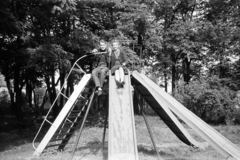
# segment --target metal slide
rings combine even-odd
[[[109,126],[109,130],[108,153],[108,159],[111,160],[138,160],[138,153],[137,148],[136,137],[134,117],[133,109],[132,94],[130,77],[130,73],[127,74],[129,75],[125,75],[125,84],[123,89],[117,89],[117,87],[113,76],[109,73]]]
[[[57,117],[56,118],[52,124],[47,118],[51,110],[50,108],[50,110],[43,122],[38,132],[33,141],[33,146],[35,150],[34,155],[35,156],[39,156],[44,150],[45,149],[51,147],[58,147],[59,150],[62,150],[70,139],[81,120],[85,111],[85,110],[89,104],[85,101],[80,110],[78,107],[75,107],[76,103],[80,100],[77,100],[82,97],[81,92],[82,94],[85,89],[85,85],[89,82],[91,75],[86,73],[76,87],[73,93],[68,98],[66,95],[67,101]],[[35,147],[34,143],[40,132],[43,128],[42,127],[44,123],[49,123],[50,127],[48,131],[43,138],[38,146],[39,147]]]
[[[234,144],[227,139],[214,129],[186,108],[175,99],[163,90],[157,85],[144,75],[134,71],[132,75],[134,80],[136,81],[136,83],[147,91],[149,97],[151,94],[151,98],[156,100],[158,104],[156,104],[152,105],[153,109],[156,110],[154,109],[162,110],[167,107],[168,108],[180,118],[189,126],[194,130],[213,147],[228,160],[240,160],[240,149]],[[179,124],[174,124],[178,127]],[[148,102],[151,103],[150,99]],[[165,114],[170,114],[166,112]],[[170,123],[169,126],[171,126]]]
[[[158,93],[154,90],[146,86],[150,84],[148,84],[143,80],[142,79],[141,75],[134,71],[132,75],[133,76],[132,80],[135,91],[136,92],[141,95],[141,96],[158,115],[173,132],[181,141],[188,145],[195,146],[202,149],[206,148],[209,145],[205,142],[201,143],[194,140],[192,137],[183,126],[176,117],[167,106],[161,104],[160,100],[158,97]]]
[[[34,150],[35,148],[34,156],[39,156],[45,149],[54,148],[59,150],[63,150],[66,145],[77,128],[84,125],[83,119],[87,116],[87,111],[91,106],[91,96],[93,99],[94,95],[93,92],[94,84],[91,84],[90,77],[91,79],[91,74],[87,74],[81,67],[81,60],[86,57],[92,56],[94,54],[89,54],[83,56],[76,60],[66,77],[65,81],[60,90],[58,94],[44,119],[32,143]],[[83,77],[80,79],[74,79],[75,81],[74,91],[70,93],[66,88],[68,84],[68,79],[71,75],[77,73]],[[58,100],[62,100],[64,105],[55,120],[53,120],[51,114],[56,107],[55,107],[58,102]],[[48,130],[37,147],[34,145],[42,133],[48,128]],[[99,52],[95,54],[102,54],[102,52]]]

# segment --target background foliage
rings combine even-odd
[[[235,93],[223,84],[221,82],[217,77],[209,77],[207,78],[193,81],[186,85],[182,85],[178,87],[175,96],[175,98],[179,101],[186,107],[194,113],[205,121],[209,123],[216,124],[230,124],[234,123],[237,118],[237,113],[240,113],[238,108],[236,108],[237,101],[235,95]]]
[[[235,103],[240,84],[239,64],[240,18],[240,2],[235,0],[146,0],[40,0],[36,1],[28,0],[6,0],[0,2],[0,71],[4,76],[10,98],[9,101],[12,113],[20,123],[23,119],[26,106],[32,109],[35,114],[39,115],[45,100],[38,100],[39,88],[45,88],[40,97],[47,97],[51,104],[57,96],[57,86],[62,86],[69,70],[76,60],[93,49],[101,38],[110,41],[114,38],[118,38],[122,43],[131,63],[130,68],[140,70],[145,66],[152,69],[147,73],[152,77],[160,77],[165,90],[169,92],[195,113],[206,121],[214,123],[229,123],[239,104]],[[55,116],[63,106],[62,99],[55,107]],[[77,73],[68,82],[68,90],[73,91],[73,80]],[[82,66],[91,64],[91,59],[86,59]],[[25,88],[26,96],[21,95]],[[54,77],[58,72],[59,78]],[[171,83],[171,89],[167,84]],[[21,102],[26,101],[27,105]]]

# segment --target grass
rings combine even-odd
[[[34,150],[31,144],[31,142],[36,133],[37,126],[20,130],[12,128],[4,131],[1,130],[5,123],[0,124],[0,160],[63,160],[70,159],[74,144],[77,138],[77,134],[73,136],[63,152],[58,152],[54,150],[47,150],[39,157],[32,157]],[[224,160],[224,157],[211,146],[209,146],[204,150],[197,149],[186,145],[178,139],[166,125],[156,116],[148,116],[148,120],[156,143],[159,154],[164,160]],[[102,152],[102,143],[103,129],[102,125],[94,125],[89,123],[84,129],[76,150],[74,156],[74,160],[98,160],[107,159],[108,133],[106,133],[106,137],[104,150]],[[158,160],[157,155],[153,147],[149,134],[142,116],[135,116],[135,122],[139,160]],[[211,126],[224,136],[239,147],[240,145],[240,126],[225,126],[222,125],[218,126]],[[204,140],[188,126],[184,125],[188,132],[198,141],[203,142]],[[98,118],[94,119],[97,121]]]

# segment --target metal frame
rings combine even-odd
[[[92,105],[92,102],[95,96],[95,93],[93,92],[89,103],[85,114],[82,122],[78,136],[74,146],[74,149],[71,156],[70,160],[72,160],[74,155],[79,141],[83,130],[84,125],[90,109]]]
[[[61,112],[67,112],[66,114],[68,114],[68,112],[74,105],[74,101],[75,103],[76,99],[71,99],[71,95],[69,98],[65,96],[62,92],[62,91],[67,83],[67,81],[65,81],[65,82],[61,88],[59,93],[56,98],[49,110],[42,123],[33,141],[33,147],[36,151],[35,150],[35,155],[40,153],[38,152],[36,148],[34,144],[34,143],[42,128],[44,123],[46,122],[52,125],[52,126],[56,131],[59,126],[54,126],[55,123],[52,123],[47,120],[49,119],[47,119],[53,107],[60,95],[62,95],[68,99],[69,100],[65,103],[71,102],[72,104],[73,105],[67,111],[63,109]],[[143,103],[144,100],[137,91],[136,87],[135,90],[135,94],[137,94],[137,102],[141,109],[141,113],[143,117],[147,127],[154,148],[157,154],[159,160],[162,160],[157,150],[157,149],[153,136],[151,129],[148,123],[148,121],[144,112]],[[82,121],[81,124],[80,130],[75,144],[74,147],[74,149],[71,156],[71,160],[72,160],[74,155],[81,136],[85,122],[89,113],[89,111],[92,105],[95,95],[95,93],[92,93],[86,112]],[[109,104],[107,103],[109,98],[105,99],[105,104],[103,105],[107,105],[106,113],[105,115],[104,128],[102,142],[102,153],[104,149],[105,138],[107,125],[107,124],[109,108]],[[78,63],[81,59],[85,58],[85,57],[93,55],[94,54],[89,54],[81,57],[75,62],[68,75],[66,79],[68,79],[70,75],[74,68],[79,68],[82,73],[84,73],[84,76],[89,75],[84,71],[82,69]],[[102,54],[106,52],[97,52],[99,53],[94,53],[97,54]],[[63,120],[59,120],[58,124],[59,123],[61,124]],[[64,119],[65,117],[66,116],[62,116],[62,118]],[[52,135],[52,133],[54,134],[55,133],[51,132]],[[49,140],[49,136],[47,136],[48,138]],[[86,76],[88,77],[87,79],[90,77]],[[81,87],[84,88],[84,86]],[[79,97],[79,96],[80,95],[76,96]],[[46,143],[47,144],[49,141]]]
[[[103,154],[105,139],[106,132],[108,117],[108,112],[109,108],[108,97],[105,101],[105,104],[107,104],[105,116],[104,124],[104,128],[102,142],[102,152]]]
[[[54,134],[55,132],[62,122],[65,117],[72,107],[76,101],[76,100],[81,95],[77,95],[77,98],[76,97],[76,95],[74,95],[74,98],[71,98],[71,96],[75,93],[73,92],[72,94],[69,98],[65,95],[62,93],[64,89],[64,88],[67,84],[67,80],[71,74],[73,70],[73,69],[78,68],[83,74],[84,72],[83,78],[86,77],[83,83],[85,84],[85,82],[89,80],[91,76],[84,71],[78,64],[79,61],[84,58],[89,56],[102,54],[107,52],[98,52],[96,53],[91,53],[83,56],[76,60],[69,72],[64,83],[61,88],[60,91],[57,96],[47,113],[43,120],[42,124],[41,124],[39,129],[36,135],[33,140],[32,145],[35,151],[34,154],[35,156],[39,156],[44,149],[51,138]],[[65,103],[65,104],[62,110],[60,113],[63,111],[62,115],[61,113],[61,118],[57,117],[58,119],[59,120],[53,123],[51,123],[48,119],[48,118],[57,100],[61,95],[62,95],[69,100]],[[44,144],[40,146],[36,147],[35,144],[35,142],[39,134],[43,127],[43,126],[46,122],[51,125],[51,131],[42,141],[44,140]],[[82,91],[85,85],[83,86],[79,86],[80,93]],[[67,106],[67,109],[65,106],[68,103],[72,102],[72,106]],[[58,121],[62,121],[60,122],[58,122]]]
[[[156,152],[157,156],[159,160],[163,160],[163,158],[161,158],[157,150],[156,144],[154,138],[153,139],[153,134],[152,132],[146,116],[144,112],[144,109],[143,104],[144,100],[143,97],[141,97],[137,90],[136,86],[134,89],[134,94],[136,94],[137,100],[137,102],[140,107],[140,111],[144,119],[145,123],[147,127],[147,129],[149,133],[153,146]]]

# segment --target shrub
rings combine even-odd
[[[11,104],[9,95],[7,91],[5,90],[4,90],[0,92],[0,110],[1,116],[3,116],[7,113],[6,112],[10,110],[10,104]]]
[[[36,88],[35,91],[36,105],[39,106],[43,103],[43,99],[45,94],[46,88]]]
[[[240,125],[240,108],[237,108],[235,113],[234,111],[233,121],[235,125],[236,124]]]
[[[217,77],[211,77],[207,79],[196,80],[189,83],[188,85],[184,85],[177,87],[175,94],[175,98],[179,101],[186,107],[194,113],[205,121],[209,123],[216,124],[228,124],[233,122],[233,116],[237,109],[234,104],[234,100],[235,92],[231,90],[227,87],[222,85],[220,81]]]

